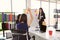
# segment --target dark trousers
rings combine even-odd
[[[39,21],[40,31],[42,31],[42,22],[44,21]]]
[[[39,21],[40,31],[42,32],[46,32],[46,26],[42,25],[43,21]]]
[[[19,40],[27,40],[27,39],[26,35],[20,35],[19,38]]]

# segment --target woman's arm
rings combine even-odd
[[[45,16],[45,12],[43,15],[44,20],[46,17]]]
[[[33,15],[32,17],[31,9],[28,9],[28,13],[30,14],[30,19],[28,21],[28,26],[30,26],[33,20]]]
[[[38,19],[39,21],[40,19],[40,14],[39,12]]]

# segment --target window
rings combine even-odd
[[[11,0],[0,0],[0,12],[11,12]]]
[[[26,10],[26,0],[12,0],[12,8],[13,12],[19,12],[15,14],[17,15],[18,14],[22,14],[24,10],[25,8]]]
[[[36,0],[31,0],[31,9],[39,9],[40,7],[40,1]]]
[[[56,22],[56,18],[55,20],[54,15],[57,14],[53,11],[56,9],[56,3],[52,3],[51,1],[50,6],[50,26],[54,26]]]
[[[58,21],[58,28],[60,31],[60,18],[59,16]],[[57,9],[60,10],[60,4],[57,4]],[[58,14],[60,17],[60,12],[59,11]]]

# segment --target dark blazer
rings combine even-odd
[[[40,19],[40,14],[39,12],[38,19],[39,19],[41,20],[39,21],[44,21],[45,17],[45,13],[42,13],[41,16],[44,16]]]

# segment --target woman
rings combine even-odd
[[[32,22],[33,18],[31,12],[31,10],[29,9],[27,10],[30,15],[30,19],[31,20],[27,21],[27,15],[26,14],[22,14],[21,17],[20,21],[17,26],[17,28],[21,31],[19,32],[23,34],[29,31],[28,30],[28,29],[30,25]],[[20,40],[27,40],[26,35],[24,36],[20,35]]]
[[[39,21],[40,31],[43,32],[43,27],[42,23],[43,23],[45,18],[45,14],[42,8],[39,8],[39,13],[38,17]]]

